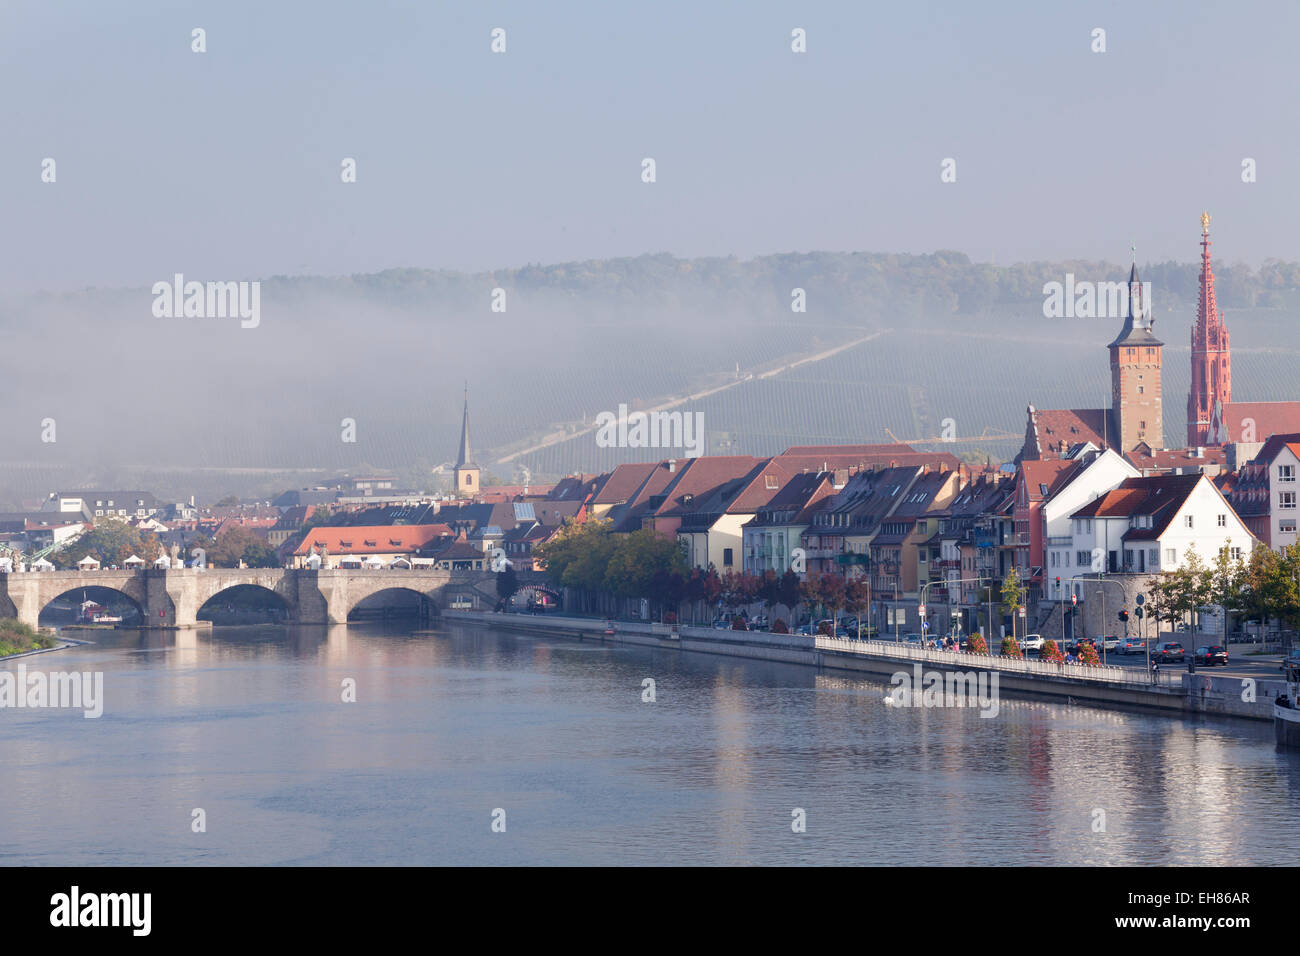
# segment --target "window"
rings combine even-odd
[[[1165,554],[1165,563],[1170,566],[1177,564],[1177,554],[1176,549],[1166,549]]]
[[[1081,550],[1076,552],[1076,562],[1081,568],[1090,564],[1091,558],[1089,552]]]
[[[1279,532],[1284,533],[1296,533],[1296,519],[1292,518],[1293,519],[1281,519],[1279,523]]]
[[[1159,548],[1150,548],[1148,554],[1148,560],[1151,567],[1154,568],[1159,564]]]
[[[1242,558],[1242,549],[1239,547],[1232,547],[1230,553],[1233,561],[1240,561]]]
[[[1279,492],[1279,507],[1282,509],[1295,509],[1296,505],[1296,492]]]
[[[733,564],[733,549],[729,548],[725,548],[723,551],[723,565],[730,568]]]
[[[1219,514],[1217,517],[1217,527],[1226,527],[1226,514]]]
[[[1186,515],[1184,519],[1186,528],[1190,529],[1194,527],[1194,523],[1193,516],[1189,514],[1190,515]]]
[[[1284,482],[1295,482],[1295,466],[1291,465],[1281,465],[1278,470],[1279,481]]]

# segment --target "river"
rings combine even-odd
[[[888,707],[885,683],[803,667],[673,651],[536,638],[465,625],[403,626],[372,624],[343,627],[235,627],[196,632],[75,632],[96,643],[23,659],[28,670],[98,671],[104,674],[104,714],[87,720],[78,709],[0,709],[0,863],[45,865],[810,864],[1291,864],[1300,835],[1300,755],[1276,750],[1269,723],[1155,716],[1003,697],[996,718],[981,718],[977,709]],[[654,680],[655,702],[643,701],[644,679]],[[803,810],[806,832],[792,831],[795,809]],[[194,833],[192,822],[201,807],[207,829]],[[344,702],[346,681],[355,681],[355,702]]]

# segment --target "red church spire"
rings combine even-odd
[[[1231,380],[1229,334],[1217,307],[1211,262],[1209,232],[1210,214],[1202,212],[1202,264],[1197,319],[1191,334],[1191,383],[1187,407],[1187,440],[1189,446],[1202,446],[1222,443],[1222,407],[1231,401]]]

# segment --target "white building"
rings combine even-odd
[[[1072,593],[1082,595],[1081,586],[1073,579],[1103,572],[1110,574],[1152,574],[1180,569],[1193,549],[1205,564],[1211,564],[1225,546],[1235,560],[1246,558],[1256,539],[1209,477],[1201,473],[1129,478],[1094,501],[1072,512],[1069,550],[1073,553],[1069,573],[1062,573],[1059,589],[1055,583],[1056,573],[1049,576],[1049,596],[1057,600]]]

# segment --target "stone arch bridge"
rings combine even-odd
[[[195,627],[197,611],[209,600],[232,588],[249,584],[279,596],[288,610],[290,622],[305,624],[345,624],[351,611],[365,599],[385,591],[409,591],[423,596],[436,610],[451,607],[492,607],[497,603],[496,576],[493,572],[411,569],[354,570],[258,569],[185,569],[171,570],[153,569],[0,573],[0,618],[12,617],[36,627],[40,613],[53,601],[67,593],[90,587],[111,588],[136,603],[149,627]],[[533,575],[520,573],[521,584],[530,583]]]

